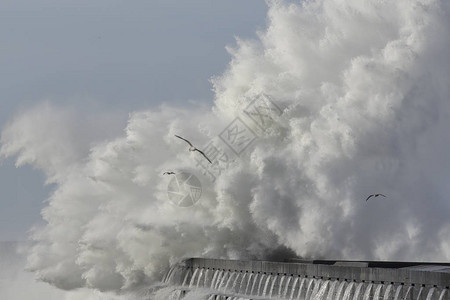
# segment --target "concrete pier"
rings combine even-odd
[[[186,266],[193,268],[215,269],[242,272],[249,272],[276,275],[292,275],[333,280],[342,280],[360,282],[387,283],[403,284],[417,286],[431,286],[445,288],[449,289],[450,283],[450,263],[389,262],[338,261],[325,261],[327,260],[314,261],[280,262],[258,261],[226,260],[197,258],[192,258],[186,261]]]
[[[283,262],[230,260],[191,258],[172,268],[165,278],[165,283],[174,286],[183,291],[183,295],[200,291],[208,291],[209,299],[292,299],[315,300],[432,300],[450,300],[450,263],[365,261],[295,260]]]

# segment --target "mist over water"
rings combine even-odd
[[[0,299],[15,300],[21,300],[25,299],[32,300],[40,300],[44,299],[49,300],[114,300],[125,299],[111,293],[103,293],[90,289],[86,288],[68,291],[64,291],[42,282],[35,281],[34,274],[25,270],[26,260],[26,250],[30,245],[26,242],[2,242],[0,244]],[[124,298],[128,300],[134,300],[133,296],[128,295]]]
[[[71,117],[69,110],[44,103],[18,115],[2,130],[0,155],[17,158],[17,165],[29,164],[42,170],[55,188],[42,212],[46,225],[32,230],[32,239],[37,243],[28,251],[28,267],[41,280],[66,290],[85,287],[105,291],[131,291],[160,279],[171,263],[193,256],[250,259],[285,256],[337,259],[450,261],[450,223],[449,214],[450,143],[447,138],[450,127],[450,65],[449,2],[436,0],[365,1],[349,0],[312,0],[299,3],[269,1],[267,28],[253,40],[237,40],[237,44],[228,48],[231,58],[228,69],[211,80],[216,94],[214,106],[171,107],[164,105],[154,110],[130,112],[127,127],[115,138],[101,139],[102,133],[95,124]],[[226,149],[231,162],[218,173],[213,164],[204,171],[196,160],[198,153],[189,153],[187,144],[173,136],[177,134],[187,138],[201,149],[211,141],[220,141],[220,135],[238,116],[255,134],[255,140],[237,155]],[[188,172],[198,177],[202,186],[202,197],[193,207],[180,207],[170,202],[167,193],[170,177],[161,174],[169,170]],[[266,97],[281,110],[263,131],[245,112],[248,106],[261,97]],[[382,193],[388,197],[364,200],[373,193]]]

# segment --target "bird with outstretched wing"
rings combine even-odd
[[[176,135],[174,136],[176,137],[183,140],[188,143],[190,147],[189,150],[190,151],[196,151],[203,155],[212,165],[212,161],[200,150],[194,146],[193,145],[190,141],[180,136]]]
[[[380,196],[387,197],[385,195],[381,194],[373,194],[369,195],[366,199],[367,202],[371,197],[376,197]]]

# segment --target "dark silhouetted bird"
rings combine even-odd
[[[369,195],[366,199],[367,202],[371,197],[376,197],[380,196],[387,197],[385,195],[381,194],[373,194]]]
[[[194,146],[193,146],[191,142],[184,138],[180,136],[176,135],[175,135],[176,137],[181,139],[188,143],[190,146],[189,151],[196,151],[200,153],[212,164],[211,160],[200,150],[198,149]]]

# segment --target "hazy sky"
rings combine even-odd
[[[265,26],[267,6],[264,0],[228,0],[224,1],[198,0],[189,1],[161,0],[144,1],[100,0],[53,0],[6,0],[0,2],[0,129],[17,114],[44,101],[49,101],[54,105],[72,109],[77,116],[97,111],[100,118],[113,118],[103,124],[109,124],[111,128],[103,128],[103,133],[113,135],[123,128],[130,112],[155,106],[164,103],[188,106],[190,100],[212,104],[214,96],[209,78],[222,73],[231,58],[224,47],[235,44],[235,36],[246,38],[256,37],[256,32]],[[52,187],[43,185],[45,179],[40,172],[26,166],[15,169],[13,159],[5,159],[0,164],[0,240],[25,240],[29,227],[40,220],[39,210],[44,206],[43,202]]]

